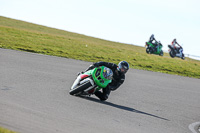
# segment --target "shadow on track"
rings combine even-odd
[[[85,99],[91,101],[107,105],[120,109],[128,111],[142,114],[150,116],[164,120],[169,121],[171,120],[169,120],[165,118],[164,118],[151,114],[141,111],[137,110],[133,108],[127,107],[122,105],[118,105],[110,102],[105,101],[101,101],[98,99],[91,97],[77,96],[77,97]]]

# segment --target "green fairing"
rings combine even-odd
[[[112,82],[112,80],[110,79],[108,79],[103,76],[104,68],[107,68],[105,66],[101,66],[96,68],[95,68],[84,73],[84,74],[91,75],[92,75],[93,79],[95,83],[98,87],[97,86],[97,90],[100,90],[101,88],[105,88],[108,84]]]
[[[153,52],[153,54],[160,54],[162,50],[163,45],[162,47],[162,45],[158,45],[160,46],[158,47],[156,52]],[[146,43],[151,46],[153,49],[155,47],[152,43],[148,42]]]

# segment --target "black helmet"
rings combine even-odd
[[[118,67],[118,71],[120,71],[120,72],[125,74],[128,70],[129,69],[129,65],[128,62],[124,61],[120,61],[122,62],[119,62]]]

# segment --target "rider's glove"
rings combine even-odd
[[[94,63],[93,66],[95,67],[99,67],[99,64],[98,63]]]

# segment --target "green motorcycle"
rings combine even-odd
[[[146,42],[146,47],[145,45],[146,49],[146,53],[150,54],[154,54],[162,56],[164,55],[162,48],[163,47],[161,43],[157,42],[158,47],[156,48],[152,43],[148,42]]]
[[[95,68],[84,73],[79,75],[78,76],[74,82],[69,92],[70,95],[89,95],[93,94],[97,91],[103,88],[107,87],[108,84],[112,82],[113,73],[111,69],[104,66],[100,66],[100,67]]]

